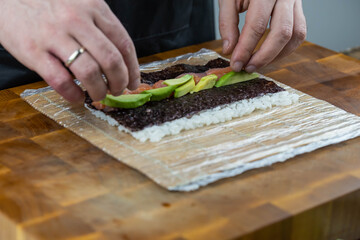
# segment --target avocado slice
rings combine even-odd
[[[259,74],[255,73],[248,73],[244,71],[238,72],[233,72],[233,71],[228,73],[223,76],[216,82],[215,86],[218,87],[237,83],[254,79],[259,77]]]
[[[147,102],[150,101],[152,94],[148,93],[144,94],[130,94],[126,95],[114,96],[109,94],[100,102],[103,104],[111,107],[124,108],[136,108],[143,105]]]
[[[185,75],[179,78],[175,79],[173,79],[165,80],[163,83],[169,86],[180,86],[186,83],[192,79],[193,79],[193,76],[188,74]]]
[[[174,91],[177,87],[175,86],[166,86],[168,87],[164,87],[155,89],[146,90],[140,93],[143,94],[150,94],[152,95],[150,99],[150,101],[160,101],[169,97]]]
[[[218,79],[217,75],[213,74],[206,76],[201,78],[199,82],[197,83],[195,87],[191,92],[192,93],[197,92],[203,90],[212,88],[215,84],[217,79]]]
[[[194,89],[195,85],[195,81],[193,79],[192,77],[192,79],[183,85],[175,89],[174,97],[177,98],[178,98],[185,95]]]

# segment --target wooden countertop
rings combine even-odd
[[[239,176],[217,182],[195,192],[187,193],[170,192],[160,187],[141,174],[110,157],[84,140],[33,109],[18,96],[24,89],[43,87],[45,83],[41,82],[0,91],[0,239],[135,239],[307,239],[360,239],[360,138],[329,146],[275,165],[247,172]],[[310,43],[306,41],[294,54],[263,69],[262,73],[313,96],[327,101],[354,114],[360,115],[360,61]],[[168,58],[184,53],[196,51],[203,47],[221,51],[220,40],[146,57],[139,61],[145,62]]]

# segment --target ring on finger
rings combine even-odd
[[[108,84],[108,80],[105,74],[102,74],[102,79],[107,86]]]
[[[70,67],[70,66],[80,55],[86,51],[87,50],[83,47],[81,47],[78,49],[70,55],[70,56],[67,60],[65,64],[66,67]]]

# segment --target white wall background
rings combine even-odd
[[[308,32],[306,40],[336,51],[342,51],[351,48],[360,46],[360,0],[303,0],[303,5],[304,11],[307,21]],[[214,0],[215,8],[217,38],[219,39],[220,35],[218,29],[218,1]],[[241,14],[240,19],[240,29],[243,25],[245,20],[245,14]]]

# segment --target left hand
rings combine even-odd
[[[253,72],[273,61],[288,55],[294,51],[306,38],[306,21],[303,12],[301,0],[219,0],[220,13],[219,20],[220,31],[223,41],[223,54],[232,54],[231,61],[231,66],[234,71],[241,71],[244,67],[247,72]],[[258,51],[253,53],[255,48],[265,32],[269,20],[270,22],[270,32]],[[240,35],[238,27],[239,21],[239,13],[247,11],[246,20],[245,24]]]

